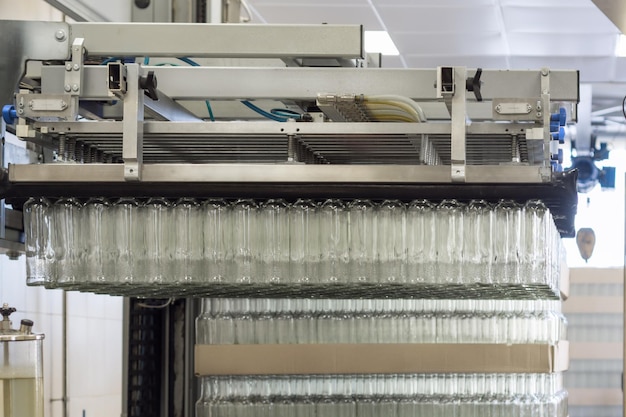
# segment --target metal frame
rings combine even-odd
[[[44,65],[41,72],[41,92],[22,92],[18,106],[38,102],[21,117],[16,129],[19,136],[54,149],[68,142],[75,149],[68,159],[86,163],[23,165],[11,165],[3,185],[5,197],[22,198],[26,192],[58,195],[69,187],[84,193],[87,184],[98,185],[99,191],[123,190],[143,195],[171,193],[174,183],[188,192],[192,185],[207,195],[228,186],[232,192],[244,192],[254,185],[260,194],[271,194],[274,190],[310,186],[358,188],[363,195],[383,187],[409,187],[416,190],[437,184],[458,193],[457,183],[487,188],[495,184],[504,187],[534,184],[550,185],[556,180],[551,168],[552,140],[549,129],[551,106],[566,105],[573,119],[579,98],[578,72],[541,70],[510,71],[482,70],[480,94],[468,92],[469,75],[479,72],[462,67],[445,67],[452,75],[452,85],[441,91],[442,69],[387,70],[378,68],[192,67],[143,66],[139,64],[114,64],[126,81],[118,86],[108,83],[111,66],[85,65],[86,59],[112,56],[281,58],[284,62],[315,60],[346,61],[363,58],[362,27],[322,25],[301,26],[104,23],[74,23],[54,32],[57,47],[47,59],[66,60],[65,65]],[[180,104],[180,100],[209,100],[218,106],[232,100],[272,100],[306,109],[314,107],[323,93],[351,96],[393,95],[406,97],[422,106],[428,122],[399,124],[362,122],[304,123],[255,122],[248,116],[237,122],[202,122]],[[72,106],[59,117],[58,104],[67,95],[90,105],[92,115],[100,105],[122,99],[122,112],[112,120],[72,121],[80,112]],[[139,77],[151,71],[158,80],[160,101],[145,99]],[[31,31],[40,27],[27,25],[24,35],[26,47],[34,47]],[[100,156],[87,158],[75,150],[80,146],[95,149]],[[352,109],[349,102],[347,111],[367,112],[366,106]],[[36,60],[40,51],[35,49],[25,56]],[[146,115],[171,121],[143,120]],[[313,114],[312,120],[324,121]]]
[[[261,67],[192,67],[146,66],[146,70],[154,71],[159,81],[159,89],[170,98],[177,100],[188,100],[209,99],[213,100],[264,99],[297,101],[302,100],[315,101],[318,93],[332,92],[343,93],[349,92],[367,95],[393,94],[405,96],[416,101],[438,101],[436,87],[436,69],[329,68]],[[494,120],[490,100],[508,97],[540,97],[542,89],[540,70],[483,70],[481,79],[483,83],[482,88],[483,103],[476,103],[472,95],[467,97],[472,106],[478,105],[487,108],[486,119]],[[550,100],[554,102],[577,103],[579,99],[578,72],[571,70],[552,70],[549,75],[551,81]],[[86,100],[105,100],[111,98],[105,82],[107,75],[105,66],[92,65],[85,68],[85,88],[80,98]],[[64,72],[64,66],[47,66],[42,69],[42,93],[62,93],[61,77]],[[87,39],[86,46],[90,47]]]
[[[178,57],[182,56],[203,57],[255,58],[334,58],[361,59],[365,57],[362,36],[362,25],[293,25],[217,24],[153,23],[148,24],[134,23],[72,23],[71,39],[82,38],[86,39],[86,46],[91,56],[161,56]]]

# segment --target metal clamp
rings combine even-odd
[[[466,156],[466,120],[467,116],[466,89],[464,84],[461,89],[455,87],[456,92],[451,99],[451,180],[454,182],[465,182],[466,178],[465,174]],[[464,67],[454,67],[454,79],[465,84],[467,69]]]
[[[123,142],[122,157],[124,161],[124,179],[127,181],[141,181],[141,176],[143,168],[143,145],[144,123],[144,94],[139,84],[142,70],[138,64],[126,64],[126,92],[123,96]]]

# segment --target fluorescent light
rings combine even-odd
[[[616,45],[616,51],[615,53],[617,57],[626,57],[626,35],[622,34],[621,33],[618,37]]]
[[[365,31],[364,35],[365,47],[366,52],[376,53],[380,53],[384,55],[391,55],[396,56],[400,55],[399,51],[390,36],[388,32],[384,31]],[[625,45],[626,48],[626,42]]]

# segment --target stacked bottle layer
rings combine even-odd
[[[402,374],[392,375],[296,376],[284,377],[271,376],[243,377],[206,377],[201,380],[201,398],[196,405],[196,417],[291,417],[296,416],[319,417],[354,417],[359,416],[412,417],[416,416],[521,417],[567,417],[567,394],[562,387],[562,378],[559,374]]]
[[[124,198],[113,201],[95,197],[85,202],[67,197],[55,201],[39,198],[29,200],[24,208],[25,218],[28,284],[127,295],[196,296],[311,297],[415,297],[448,298],[457,294],[470,295],[474,298],[557,298],[561,249],[560,238],[548,209],[539,201],[531,201],[522,206],[512,201],[502,201],[494,205],[480,200],[464,204],[452,199],[436,204],[419,199],[408,204],[399,201],[329,200],[322,202],[299,200],[291,204],[279,199],[265,201],[212,199],[201,201],[185,198],[175,201],[159,198],[146,199]]]
[[[205,299],[196,322],[197,344],[304,344],[327,343],[545,343],[552,344],[565,339],[566,322],[561,312],[561,302],[556,300],[444,300],[370,299],[348,300],[290,299]],[[413,416],[417,415],[450,416],[529,416],[567,417],[567,394],[563,389],[561,373],[529,374],[499,373],[449,374],[293,375],[206,376],[200,378],[202,390],[197,405],[197,416],[383,416]]]
[[[494,343],[515,344],[534,343],[553,344],[566,338],[566,321],[560,310],[560,302],[551,300],[371,300],[263,299],[204,299],[202,312],[196,321],[196,336],[198,344],[299,344],[322,343]]]

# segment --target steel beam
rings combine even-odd
[[[124,178],[129,181],[141,181],[143,160],[144,111],[144,95],[143,91],[139,86],[139,78],[141,75],[141,67],[137,64],[129,64],[127,67],[127,91],[124,97],[123,146],[122,157],[124,161]]]
[[[256,99],[289,100],[315,100],[319,92],[351,93],[369,95],[392,94],[405,96],[418,101],[436,101],[436,69],[424,69],[335,68],[288,68],[260,67],[256,68],[224,67],[146,67],[157,75],[160,90],[173,99],[180,100],[195,100],[208,98],[217,100]],[[541,72],[537,70],[484,70],[481,78],[483,99],[487,101],[496,98],[537,96],[541,95]],[[550,71],[550,96],[552,101],[575,102],[579,101],[578,72],[572,70]],[[105,66],[90,66],[85,68],[85,86],[81,99],[106,100],[111,98],[107,88],[107,71]],[[62,93],[64,67],[42,67],[42,93]],[[471,94],[467,100],[471,103],[474,99]]]
[[[405,184],[428,183],[451,183],[450,166],[380,165],[307,165],[285,164],[143,164],[142,182],[159,183],[175,183],[192,182],[215,183],[268,183],[283,184],[311,183],[330,184]],[[125,181],[123,164],[40,164],[38,165],[10,165],[9,170],[9,182],[14,183],[113,183]],[[479,183],[542,183],[541,168],[536,166],[466,166],[466,182]]]
[[[85,38],[85,44],[90,56],[130,56],[179,57],[187,56],[198,57],[256,58],[364,58],[362,26],[356,25],[293,25],[211,24],[157,23],[144,24],[140,23],[72,23],[72,38]]]

